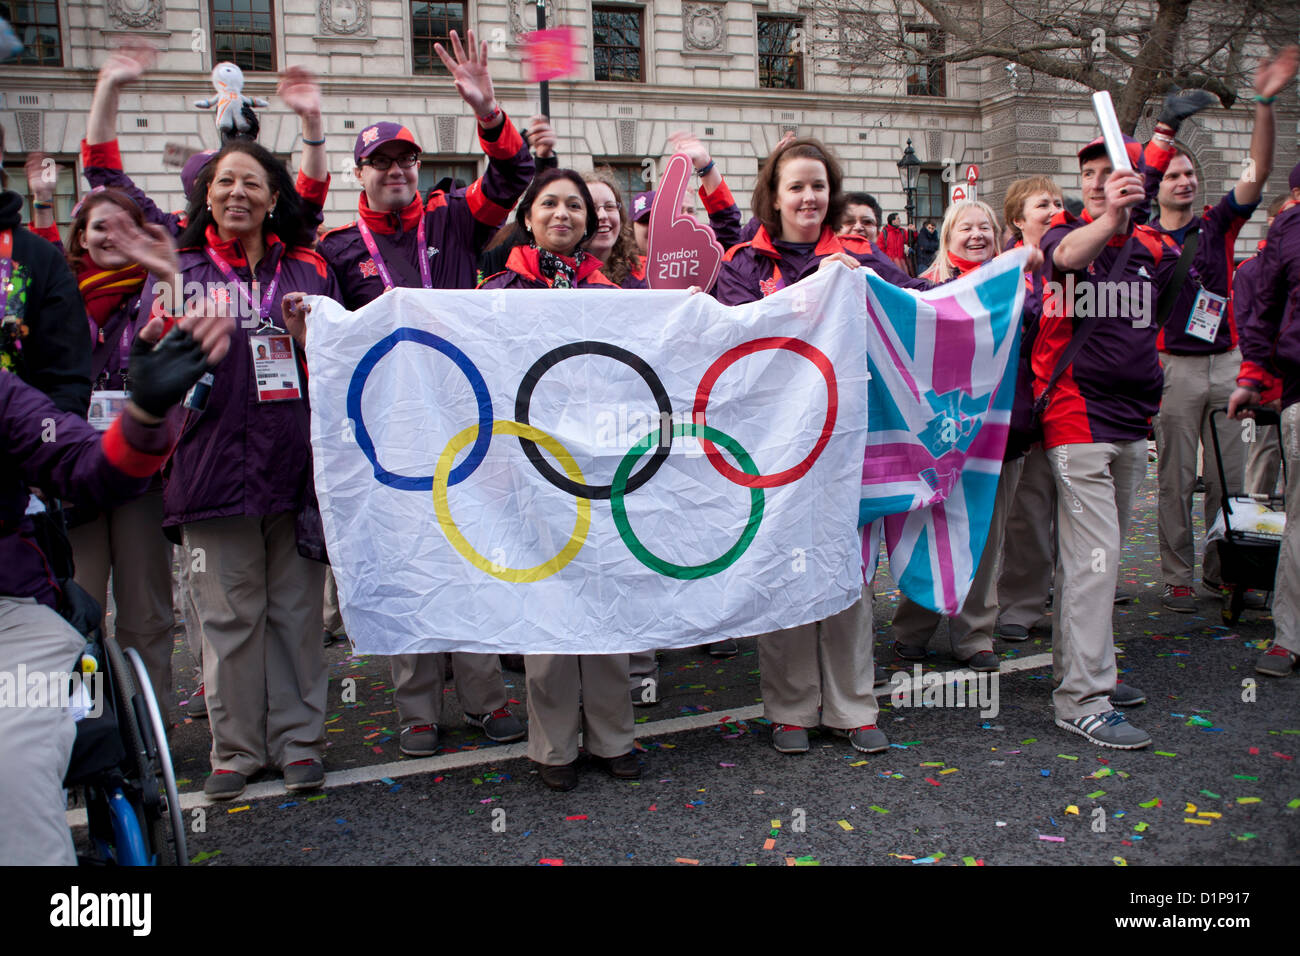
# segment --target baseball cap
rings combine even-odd
[[[1078,158],[1081,165],[1093,159],[1107,155],[1104,137],[1098,137],[1086,145],[1078,151]],[[1123,135],[1126,151],[1131,163],[1135,169],[1140,168],[1142,152],[1141,144],[1131,137]]]
[[[398,141],[410,143],[416,150],[420,149],[419,145],[410,129],[398,123],[384,121],[363,128],[357,137],[354,149],[354,159],[358,165],[360,160],[368,156],[381,146],[389,142]]]
[[[195,183],[202,171],[217,154],[219,150],[206,150],[194,154],[188,158],[184,164],[180,175],[187,202]]]
[[[652,190],[646,192],[638,193],[633,200],[631,211],[632,222],[643,222],[649,218],[652,206],[657,192]]]

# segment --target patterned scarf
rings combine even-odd
[[[540,270],[544,278],[552,279],[552,288],[574,288],[576,284],[576,271],[581,265],[585,258],[586,253],[580,252],[573,258],[558,255],[540,248],[534,243],[533,248],[537,250]]]
[[[136,263],[117,269],[100,269],[92,264],[87,256],[87,265],[78,276],[78,287],[84,301],[87,313],[96,330],[100,330],[125,299],[140,292],[148,275],[147,270]]]

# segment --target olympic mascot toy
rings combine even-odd
[[[195,101],[195,107],[202,109],[216,108],[216,123],[223,143],[237,137],[256,139],[259,131],[259,122],[252,107],[268,107],[270,102],[261,98],[252,98],[242,95],[244,79],[241,69],[233,62],[220,62],[213,68],[211,75],[212,83],[217,93],[217,97]]]

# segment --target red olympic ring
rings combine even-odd
[[[741,358],[759,351],[769,349],[788,349],[806,358],[816,366],[825,379],[827,388],[827,407],[826,418],[817,442],[809,455],[795,466],[773,475],[749,475],[729,464],[711,442],[700,436],[699,440],[710,461],[719,473],[733,483],[750,488],[771,488],[790,483],[800,478],[811,468],[830,440],[837,414],[838,400],[836,380],[832,364],[825,354],[802,340],[788,337],[770,337],[752,340],[728,350],[711,365],[702,378],[697,390],[692,418],[700,425],[706,424],[705,414],[711,391],[717,380],[728,367]]]

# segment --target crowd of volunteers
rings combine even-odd
[[[318,789],[325,779],[326,645],[345,636],[313,486],[304,295],[326,295],[355,311],[394,289],[643,289],[652,192],[624,195],[611,171],[564,168],[547,116],[516,124],[496,100],[484,45],[472,33],[437,50],[476,125],[487,166],[475,181],[418,189],[422,147],[409,127],[382,117],[364,118],[354,144],[357,218],[339,229],[321,227],[329,183],[319,87],[301,68],[284,72],[278,98],[301,119],[303,149],[296,177],[261,144],[235,134],[184,163],[184,210],[163,212],[124,170],[115,130],[119,93],[151,67],[152,51],[132,46],[111,54],[100,73],[82,143],[82,170],[92,186],[61,236],[41,155],[27,159],[33,222],[22,224],[23,195],[0,194],[0,284],[6,291],[0,382],[4,455],[0,526],[0,668],[70,668],[83,638],[64,618],[74,590],[115,606],[112,629],[121,645],[139,649],[162,707],[210,721],[210,799],[234,799],[255,773],[278,771],[288,790]],[[1289,47],[1257,69],[1248,173],[1201,210],[1194,161],[1176,141],[1180,123],[1209,104],[1204,93],[1169,93],[1148,143],[1125,140],[1132,170],[1115,170],[1103,139],[1078,145],[1078,174],[1015,180],[1001,209],[963,200],[917,230],[866,193],[847,190],[839,160],[819,139],[786,135],[762,164],[746,218],[706,145],[689,132],[674,133],[666,149],[691,159],[701,208],[726,255],[711,294],[726,306],[758,301],[823,269],[868,267],[889,283],[919,291],[956,280],[1020,246],[1029,248],[1012,428],[987,539],[968,598],[939,641],[941,616],[902,597],[887,635],[899,661],[947,660],[981,673],[999,670],[998,642],[1026,641],[1050,608],[1056,725],[1104,748],[1138,749],[1152,741],[1127,715],[1146,696],[1117,675],[1112,615],[1124,542],[1155,440],[1162,606],[1190,614],[1231,587],[1213,544],[1197,555],[1191,509],[1200,490],[1208,528],[1229,491],[1285,498],[1288,519],[1273,587],[1248,594],[1252,606],[1271,605],[1275,637],[1255,669],[1279,678],[1296,670],[1300,646],[1300,163],[1280,162],[1290,177],[1275,197],[1264,195],[1274,164],[1273,99],[1295,79],[1300,50]],[[400,654],[390,659],[403,754],[436,754],[445,683],[452,679],[466,719],[496,742],[524,739],[544,785],[564,791],[578,784],[579,749],[617,778],[641,776],[633,707],[654,702],[656,654],[526,655],[527,721],[510,709],[499,655]],[[885,681],[873,650],[874,580],[863,580],[861,601],[826,620],[757,637],[763,702],[776,751],[807,752],[810,729],[826,728],[866,754],[887,750],[874,689]],[[0,828],[0,861],[70,861],[60,793],[73,727],[59,711],[0,708],[0,818],[32,822]],[[177,688],[171,668],[175,544],[187,641],[202,670],[201,687]],[[1268,198],[1268,237],[1238,266],[1238,232]],[[1104,301],[1116,282],[1146,314],[1107,315],[1079,303]],[[1281,442],[1268,424],[1243,443],[1238,418],[1280,411]],[[718,658],[737,654],[736,635],[719,634],[705,650]],[[185,302],[194,284],[238,301]],[[1219,427],[1226,487],[1213,464],[1213,428]],[[256,368],[271,361],[281,388],[259,384]],[[1065,188],[1082,196],[1080,214],[1067,213]]]

